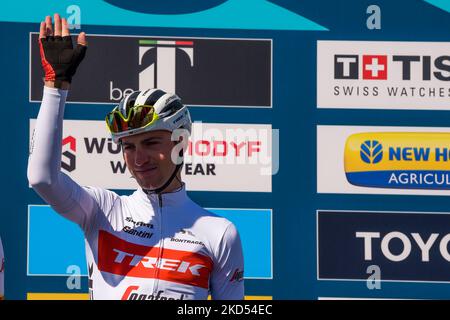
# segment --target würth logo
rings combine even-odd
[[[76,139],[72,136],[68,136],[63,139],[62,144],[64,150],[64,145],[68,145],[69,149],[63,152],[62,151],[62,156],[64,156],[68,161],[66,162],[62,160],[61,165],[62,168],[69,172],[75,171],[76,167],[76,157],[74,153],[75,151],[76,153]]]

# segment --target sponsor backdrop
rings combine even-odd
[[[130,91],[153,86],[178,93],[189,106],[195,122],[182,173],[190,196],[200,205],[233,221],[241,234],[244,249],[247,298],[304,299],[374,298],[450,299],[450,117],[450,4],[440,0],[318,1],[259,0],[161,1],[82,0],[40,1],[25,0],[1,3],[0,28],[4,43],[10,44],[2,51],[1,68],[6,76],[1,80],[3,106],[2,209],[0,213],[0,231],[5,257],[3,266],[6,299],[87,298],[89,272],[85,262],[83,237],[79,228],[56,214],[28,185],[26,174],[29,146],[42,95],[42,78],[37,45],[39,23],[45,15],[57,12],[67,17],[74,34],[86,31],[90,47],[70,90],[64,123],[62,170],[82,184],[107,188],[125,196],[138,186],[128,173],[118,148],[109,138],[102,120],[107,112]]]

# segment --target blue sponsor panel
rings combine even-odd
[[[28,275],[67,275],[67,268],[72,265],[76,265],[80,268],[82,275],[87,275],[83,232],[78,225],[64,218],[51,209],[49,206],[35,206],[31,205],[29,208],[29,217],[28,226],[29,230],[28,239]]]
[[[450,214],[444,213],[414,213],[392,212],[360,212],[318,211],[317,215],[318,247],[318,279],[367,280],[371,274],[367,272],[367,268],[372,265],[379,266],[381,273],[381,280],[423,282],[450,282],[450,255],[448,245],[450,241]]]
[[[87,275],[87,271],[83,232],[76,224],[64,218],[58,214],[49,206],[36,206],[30,205],[29,210],[28,260],[28,275],[67,275],[67,268],[72,265],[80,267],[81,275]],[[267,209],[256,210],[226,209],[208,209],[211,211],[232,221],[236,226],[240,234],[244,251],[245,273],[245,278],[272,278],[272,263],[271,210]]]
[[[226,218],[234,223],[240,234],[244,254],[245,278],[272,278],[272,244],[271,221],[271,210],[267,209],[207,209],[210,211]]]

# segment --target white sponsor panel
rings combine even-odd
[[[345,144],[347,139],[350,135],[358,133],[377,132],[433,132],[450,133],[450,128],[428,127],[402,127],[380,126],[347,126],[319,125],[317,128],[317,193],[324,193],[351,194],[388,194],[411,195],[450,195],[450,190],[431,190],[409,189],[379,188],[363,187],[350,184],[346,177],[344,166],[344,160]]]
[[[271,125],[259,124],[227,124],[193,123],[193,131],[186,151],[182,175],[188,190],[203,191],[271,192],[272,174],[272,130]],[[120,147],[112,142],[103,121],[69,120],[64,120],[62,156],[62,170],[81,185],[88,185],[111,189],[135,189],[139,187],[126,168]],[[35,119],[30,119],[30,141],[32,136],[35,124]]]
[[[399,109],[450,110],[450,42],[397,42],[369,41],[317,41],[317,107],[322,108],[392,109]]]

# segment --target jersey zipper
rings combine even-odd
[[[158,194],[159,211],[160,219],[160,236],[159,238],[161,243],[159,247],[157,262],[156,271],[156,277],[155,281],[156,283],[154,287],[153,294],[154,297],[156,297],[157,292],[159,288],[158,289],[159,283],[159,274],[164,246],[163,230],[162,205],[163,205],[162,200],[162,195]]]

